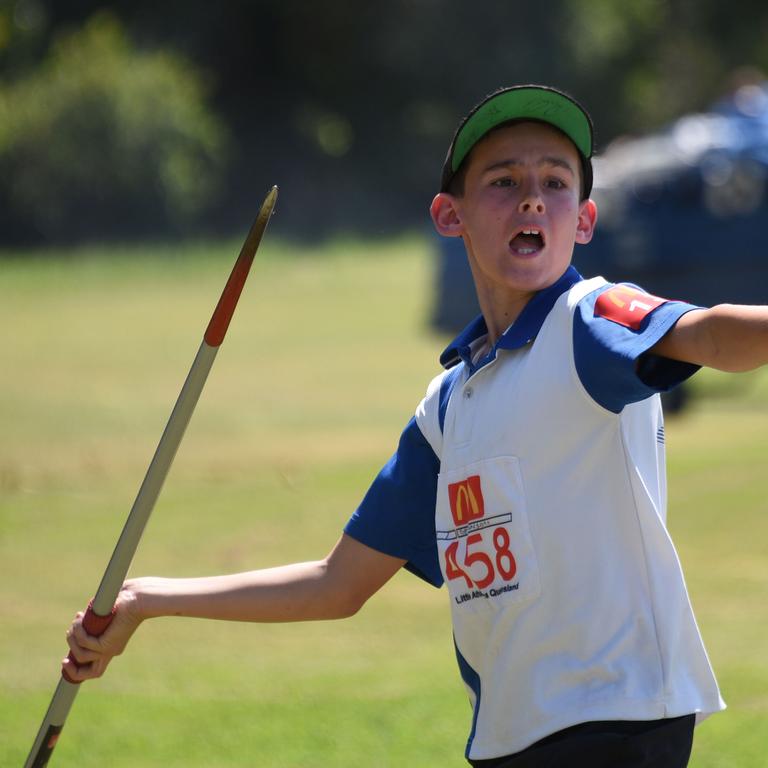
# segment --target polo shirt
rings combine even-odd
[[[345,528],[346,534],[379,551],[406,560],[406,568],[433,585],[448,587],[457,660],[474,712],[465,755],[475,761],[515,753],[554,732],[587,720],[650,720],[693,713],[707,714],[724,707],[693,616],[680,564],[666,529],[666,490],[663,416],[658,395],[692,375],[698,367],[650,355],[647,351],[687,312],[697,307],[652,296],[631,285],[607,283],[602,277],[586,281],[571,266],[555,284],[537,294],[485,355],[487,329],[481,316],[471,323],[440,356],[445,371],[434,379],[402,434],[396,452],[381,471]]]

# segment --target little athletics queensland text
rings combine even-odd
[[[483,590],[475,588],[471,591],[467,591],[455,596],[454,599],[457,604],[461,604],[478,598],[487,599],[491,599],[502,595],[506,593],[518,590],[519,586],[519,581],[512,584],[504,585],[498,588],[492,588],[488,590]]]

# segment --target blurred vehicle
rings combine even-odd
[[[635,283],[651,293],[707,306],[723,302],[768,304],[768,81],[741,86],[705,113],[684,116],[659,133],[639,138],[622,138],[612,143],[594,162],[595,183],[592,195],[598,206],[598,225],[591,244],[575,247],[574,264],[586,276],[602,275],[609,280]],[[438,330],[455,333],[479,312],[461,240],[441,238],[439,242],[433,324]],[[676,401],[667,402],[671,410],[682,405],[682,389]]]
[[[601,274],[608,279],[634,282],[652,293],[708,306],[718,303],[768,303],[768,83],[740,87],[729,99],[715,105],[710,112],[682,117],[661,133],[642,138],[615,141],[595,163],[595,187],[593,196],[599,208],[598,226],[592,242],[586,248],[576,247],[574,262],[585,275]]]

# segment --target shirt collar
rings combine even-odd
[[[496,343],[489,356],[495,356],[496,349],[515,349],[524,346],[535,337],[558,298],[573,285],[583,279],[572,264],[554,284],[536,293],[529,301],[513,324],[509,326]],[[471,366],[471,344],[488,333],[484,317],[480,314],[456,337],[440,356],[440,363],[446,368],[451,368],[462,360]]]

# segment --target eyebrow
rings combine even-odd
[[[568,171],[575,177],[575,171],[571,164],[566,160],[560,157],[554,156],[547,156],[542,158],[536,163],[537,167],[544,167],[544,166],[561,168]],[[521,161],[515,158],[509,158],[491,164],[484,169],[482,173],[486,173],[504,168],[519,166],[524,165]]]

